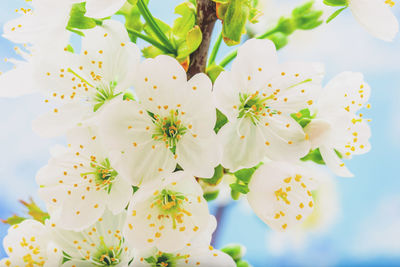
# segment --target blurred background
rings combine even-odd
[[[372,87],[371,103],[372,109],[365,113],[365,117],[371,118],[372,138],[371,137],[372,150],[368,154],[357,156],[347,164],[356,177],[351,179],[334,177],[325,169],[320,170],[325,178],[324,188],[325,196],[319,209],[321,216],[307,224],[302,231],[281,234],[272,232],[265,224],[254,215],[244,199],[230,204],[224,208],[217,238],[217,248],[229,243],[240,243],[247,247],[246,259],[255,267],[262,266],[400,266],[400,35],[391,44],[375,39],[362,29],[347,10],[332,22],[309,32],[300,31],[291,36],[289,45],[279,51],[281,61],[312,61],[324,63],[326,68],[325,84],[333,77],[343,71],[359,71],[364,73],[365,79]],[[16,213],[22,214],[23,209],[18,200],[28,200],[31,196],[42,206],[36,194],[35,174],[39,168],[46,164],[50,156],[49,148],[56,144],[65,142],[63,138],[55,139],[43,139],[34,134],[31,129],[31,121],[46,110],[41,97],[37,95],[31,95],[13,99],[0,99],[0,218],[6,218]],[[264,7],[263,11],[265,15],[254,29],[265,31],[282,15],[288,14],[292,8],[303,2],[295,0],[260,0]],[[175,17],[172,9],[183,0],[151,0],[151,9],[156,16],[171,24]],[[8,20],[18,16],[13,10],[27,4],[22,0],[0,0],[0,28]],[[13,44],[0,36],[0,71],[4,72],[12,68],[11,64],[2,59],[15,57]],[[0,223],[0,240],[4,237],[8,227]],[[224,46],[219,54],[219,60],[231,49]],[[213,211],[224,202],[218,201],[210,204]],[[392,8],[396,15],[400,14],[400,4]],[[334,11],[321,6],[328,17]],[[0,246],[0,259],[6,255]],[[219,33],[221,25],[217,24],[215,34]],[[5,85],[0,83],[0,90],[6,90]]]

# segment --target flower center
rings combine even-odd
[[[122,240],[120,240],[119,245],[115,247],[107,247],[107,246],[104,241],[104,238],[100,238],[100,244],[97,251],[94,255],[94,257],[90,260],[97,266],[114,266],[119,264],[120,262],[120,257],[123,251],[122,247],[121,249]]]
[[[91,156],[91,161],[90,165],[93,169],[93,172],[83,173],[82,172],[81,176],[85,176],[89,174],[90,174],[94,175],[95,179],[95,183],[98,188],[103,189],[110,193],[112,186],[112,185],[115,180],[118,173],[112,168],[108,158],[106,158],[102,163],[98,163],[97,164],[95,156]]]
[[[163,141],[170,150],[175,154],[176,148],[177,143],[186,132],[187,128],[183,126],[179,117],[179,110],[171,110],[169,116],[163,117],[154,114],[150,114],[153,120],[153,122],[156,126],[152,136],[153,140],[159,140]]]
[[[385,0],[385,4],[387,4],[391,7],[393,7],[395,4],[396,3],[392,0]]]
[[[239,112],[238,118],[249,118],[251,119],[253,123],[257,123],[259,121],[260,117],[259,117],[267,107],[266,102],[266,100],[270,99],[271,97],[261,97],[258,91],[256,93],[252,94],[244,94],[240,93],[239,96],[240,101]]]
[[[180,256],[173,255],[173,254],[158,252],[159,253],[155,256],[152,256],[144,259],[145,261],[151,265],[151,267],[176,267],[176,261],[180,259],[184,259],[188,257],[189,256],[184,255]]]
[[[160,194],[157,190],[154,194],[156,196],[155,199],[151,205],[152,209],[155,205],[159,210],[159,219],[165,218],[172,219],[173,225],[173,229],[177,229],[176,228],[177,223],[182,224],[184,215],[191,216],[191,213],[187,211],[183,208],[183,204],[189,200],[182,194],[178,192],[170,191],[172,190],[163,189]]]

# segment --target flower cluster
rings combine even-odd
[[[211,246],[211,237],[216,227],[216,219],[209,212],[205,190],[220,183],[224,176],[236,177],[230,185],[232,196],[244,194],[254,211],[268,226],[280,232],[300,226],[313,211],[316,200],[313,194],[318,187],[316,174],[301,162],[308,160],[328,166],[338,176],[352,176],[343,161],[370,149],[369,139],[371,134],[367,121],[359,111],[368,104],[370,89],[360,73],[343,72],[323,87],[324,67],[318,63],[294,62],[279,62],[275,45],[271,40],[250,39],[240,47],[230,69],[221,71],[213,82],[206,73],[197,73],[189,78],[181,61],[167,53],[142,60],[129,27],[108,16],[137,6],[145,18],[149,17],[143,1],[101,1],[87,0],[84,5],[77,0],[61,1],[55,7],[52,0],[32,1],[34,10],[21,9],[23,16],[6,24],[4,36],[15,42],[28,44],[21,53],[28,60],[17,64],[17,68],[4,75],[0,82],[12,89],[11,97],[34,91],[42,95],[49,111],[33,121],[33,128],[40,136],[51,137],[65,135],[69,144],[54,150],[48,164],[40,169],[36,176],[40,198],[45,202],[49,217],[44,223],[29,219],[13,226],[4,240],[4,246],[9,257],[0,262],[3,266],[236,266],[237,259]],[[68,44],[70,31],[83,35],[78,50]],[[16,80],[23,71],[29,77],[28,82]],[[56,38],[53,48],[45,50],[45,43]],[[48,23],[46,15],[51,10],[55,23]],[[160,46],[165,35],[152,43]]]

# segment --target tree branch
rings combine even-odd
[[[202,42],[199,47],[191,56],[191,60],[189,68],[187,73],[189,79],[196,74],[201,72],[205,72],[207,63],[207,57],[211,39],[212,34],[216,20],[217,20],[215,4],[212,0],[197,0],[197,22],[202,32]]]

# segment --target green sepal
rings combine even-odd
[[[231,190],[231,198],[234,200],[238,200],[240,196],[240,192],[233,190]]]
[[[325,163],[321,155],[319,148],[312,150],[304,157],[300,159],[303,161],[312,161],[316,163],[321,165],[325,165]]]
[[[250,191],[248,187],[248,185],[236,183],[234,183],[229,185],[233,191],[240,192],[238,193],[246,194]]]
[[[337,10],[331,15],[330,15],[326,21],[326,23],[328,23],[337,17],[340,13],[346,9],[347,9],[347,5],[346,7],[341,8]]]
[[[217,134],[221,128],[227,123],[228,123],[228,119],[222,112],[217,109],[216,110],[216,118],[217,116],[216,124],[214,128],[214,130]]]
[[[272,41],[275,45],[276,49],[278,50],[284,47],[288,44],[288,39],[287,35],[280,32],[278,32],[269,36],[268,39]]]
[[[324,22],[320,19],[323,13],[322,11],[313,9],[314,1],[310,1],[296,8],[292,11],[292,19],[294,20],[297,29],[305,30],[309,30],[313,29],[317,27],[323,23]]]
[[[185,41],[180,44],[177,51],[177,58],[178,60],[183,59],[187,57],[192,53],[197,50],[197,49],[200,45],[202,41],[202,33],[199,27],[197,25],[187,32]]]
[[[219,193],[218,189],[217,191],[204,193],[203,196],[205,199],[205,200],[209,202],[210,201],[214,200],[218,197]]]
[[[291,117],[295,120],[304,128],[310,123],[314,116],[312,116],[309,109],[304,109],[296,113],[291,114]]]
[[[28,218],[21,217],[17,215],[14,215],[10,217],[5,220],[1,220],[3,223],[8,224],[12,226],[18,224],[27,219]]]
[[[176,36],[183,38],[187,35],[188,32],[192,29],[196,22],[196,8],[192,3],[188,2],[186,2],[179,4],[175,9],[175,14],[181,15],[181,17],[177,18],[174,22],[172,29],[172,33]]]
[[[206,70],[207,75],[208,75],[213,83],[215,82],[217,78],[220,74],[220,73],[224,71],[224,68],[216,64],[211,64],[213,65],[208,66]]]
[[[233,245],[228,245],[222,248],[221,251],[229,255],[235,262],[239,261],[243,257],[245,253],[245,249],[242,245],[236,244],[231,244]]]
[[[293,19],[289,18],[281,17],[278,22],[276,30],[286,35],[290,35],[291,34],[297,29],[297,25]]]
[[[89,29],[93,28],[97,26],[96,20],[85,16],[86,10],[85,5],[87,4],[84,2],[82,3],[78,3],[73,5],[70,12],[70,17],[66,28],[69,30],[70,29]]]
[[[159,55],[166,54],[163,51],[154,46],[149,46],[142,49],[142,53],[143,57],[148,58],[154,58],[158,56]]]
[[[323,0],[323,2],[325,5],[332,6],[347,6],[348,4],[348,0]]]
[[[251,168],[248,168],[239,170],[234,173],[235,177],[244,183],[247,184],[249,183],[253,175],[257,168],[255,167]]]
[[[245,26],[250,14],[250,9],[248,5],[246,0],[231,0],[229,5],[224,16],[223,23],[223,28],[222,32],[225,43],[229,46],[236,45],[240,43],[241,37],[246,31]]]
[[[208,178],[201,178],[203,182],[213,186],[218,185],[222,178],[224,174],[224,168],[220,165],[219,165],[214,169],[214,173],[212,177],[207,179]]]
[[[239,267],[251,267],[251,266],[248,262],[243,260],[240,260],[236,262],[236,266]]]

